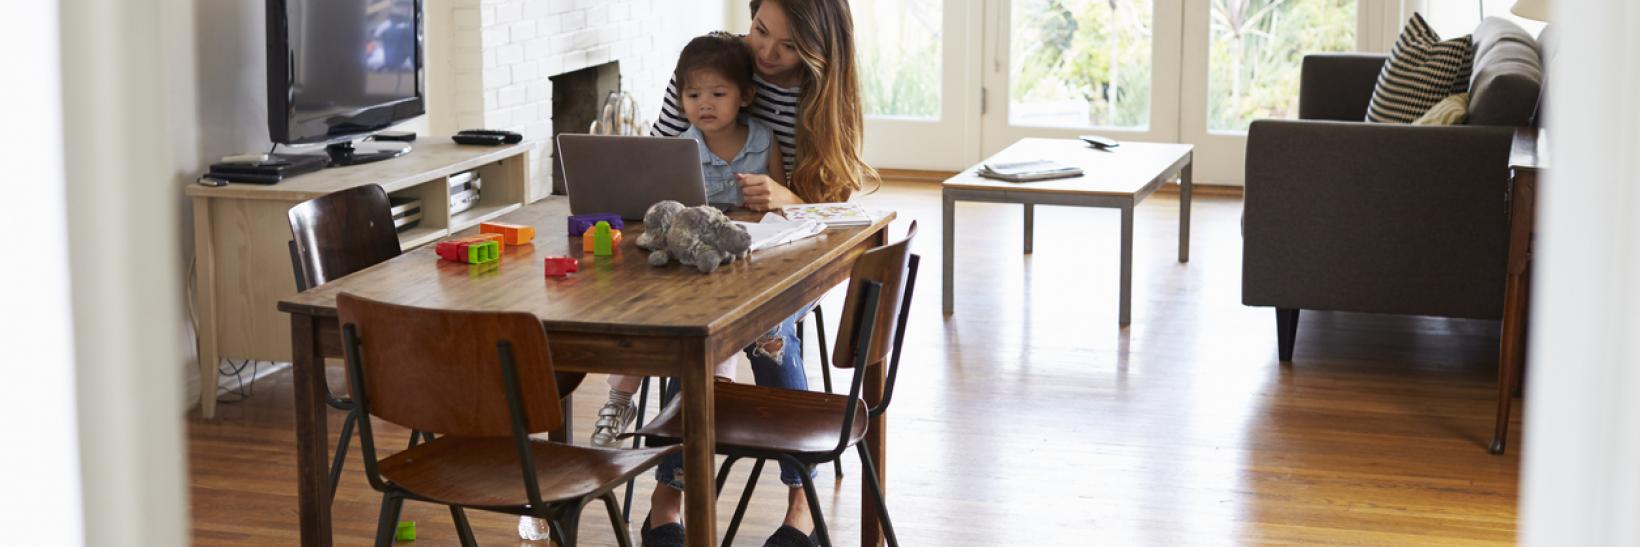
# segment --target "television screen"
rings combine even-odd
[[[420,2],[416,0],[269,0],[269,32],[270,129],[274,141],[287,144],[323,142],[377,130],[423,113],[421,70]]]

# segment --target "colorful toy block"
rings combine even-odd
[[[395,541],[410,542],[416,540],[416,527],[414,521],[399,521],[395,531]]]
[[[531,226],[497,222],[485,222],[480,224],[480,232],[487,234],[500,234],[503,238],[503,243],[507,245],[523,245],[531,242],[535,235],[535,229]]]
[[[568,235],[573,236],[581,236],[595,227],[596,223],[601,221],[606,222],[614,229],[624,229],[624,224],[620,216],[612,213],[588,213],[568,216]]]
[[[549,277],[565,277],[570,273],[579,271],[579,260],[572,257],[547,257],[545,260],[545,275]]]
[[[496,261],[500,258],[499,234],[483,234],[478,236],[464,237],[438,242],[435,247],[435,252],[440,258],[451,261],[472,264],[478,264]]]
[[[586,231],[582,236],[583,248],[583,253],[592,254],[596,256],[611,256],[618,248],[622,239],[621,231],[610,227],[607,222],[600,221],[594,229]],[[604,242],[600,248],[600,230],[605,234],[602,238]]]

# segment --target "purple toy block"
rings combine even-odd
[[[611,213],[588,213],[577,215],[568,216],[568,236],[580,236],[595,226],[597,222],[602,221],[608,222],[611,228],[622,229],[624,225],[619,215]]]

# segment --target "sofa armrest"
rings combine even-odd
[[[1305,55],[1302,62],[1299,107],[1299,119],[1320,120],[1365,121],[1370,99],[1383,66],[1389,57],[1383,54],[1351,53]]]
[[[1507,187],[1512,128],[1451,126],[1445,127],[1318,121],[1260,120],[1250,126],[1246,152],[1243,302],[1255,306],[1481,318],[1500,318],[1507,248]]]

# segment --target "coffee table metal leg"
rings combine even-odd
[[[1129,325],[1131,318],[1132,250],[1133,230],[1133,203],[1128,203],[1120,206],[1121,218],[1120,283],[1119,308],[1119,325]]]
[[[1180,174],[1180,190],[1181,194],[1180,211],[1179,244],[1178,262],[1189,262],[1190,221],[1192,192],[1192,162],[1187,162],[1183,167]]]
[[[1030,203],[1023,203],[1024,215],[1024,234],[1023,249],[1025,254],[1031,254],[1033,250],[1034,214],[1034,205]]]
[[[954,208],[955,198],[948,193],[942,193],[942,225],[943,229],[942,256],[942,313],[951,314],[953,310],[954,229]]]

